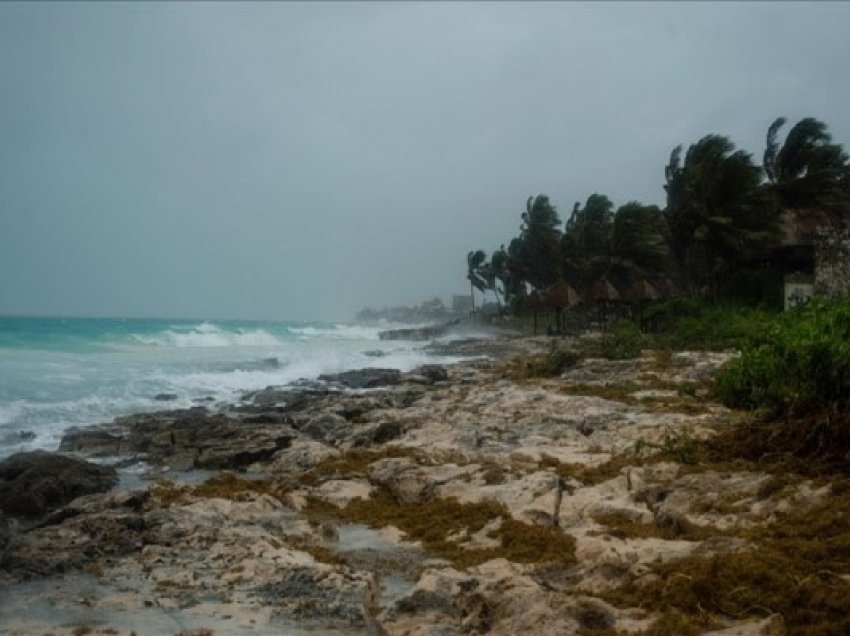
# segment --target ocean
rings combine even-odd
[[[63,432],[69,427],[102,423],[130,413],[237,401],[243,392],[273,385],[286,385],[301,379],[315,379],[318,375],[371,366],[390,367],[405,371],[435,359],[422,350],[422,343],[378,340],[379,332],[392,326],[373,327],[336,323],[306,323],[261,321],[76,318],[0,316],[0,459],[18,451],[38,449],[57,450]]]

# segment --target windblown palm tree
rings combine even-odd
[[[659,278],[669,271],[671,255],[667,225],[661,210],[656,206],[645,206],[638,202],[632,201],[620,207],[615,215],[611,232],[611,267],[614,278],[625,284],[644,278]]]
[[[569,219],[561,243],[562,270],[565,278],[585,293],[595,280],[606,274],[611,262],[611,233],[614,215],[612,202],[604,195],[593,193],[586,201],[583,207],[577,202]]]
[[[518,261],[518,269],[522,274],[524,280],[531,284],[534,289],[542,289],[555,282],[560,278],[559,257],[559,246],[561,235],[559,227],[560,223],[556,209],[550,202],[547,196],[542,194],[535,197],[529,197],[526,203],[526,210],[522,214],[521,234],[516,243],[512,242],[508,252],[513,251],[512,257]]]
[[[840,144],[834,144],[825,123],[813,118],[803,118],[791,128],[781,146],[776,137],[787,120],[782,116],[774,121],[768,129],[764,157],[764,170],[770,184],[769,188],[783,208],[818,208],[830,212],[843,211],[850,202],[850,160]]]
[[[708,135],[689,147],[682,164],[680,147],[674,148],[665,171],[667,198],[666,218],[670,229],[673,249],[682,265],[692,293],[716,295],[719,278],[751,254],[777,231],[777,218],[774,207],[760,187],[761,169],[754,165],[748,153],[737,149],[728,138],[717,135]]]
[[[500,305],[501,303],[497,282],[501,284],[501,294],[504,298],[506,304],[510,302],[511,288],[511,274],[509,268],[509,256],[503,244],[499,250],[494,251],[491,257],[489,267],[489,272],[492,277],[492,288]]]
[[[467,258],[467,278],[470,282],[470,287],[472,302],[472,309],[475,310],[474,290],[477,289],[483,293],[488,289],[488,284],[486,279],[482,270],[486,263],[486,253],[482,250],[473,250],[468,253]]]

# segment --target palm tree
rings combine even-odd
[[[526,210],[522,214],[521,233],[517,243],[511,243],[514,253],[514,257],[520,261],[519,267],[524,279],[535,289],[542,289],[558,280],[560,276],[559,265],[560,222],[556,209],[550,202],[547,196],[542,194],[535,197],[529,197],[526,203]]]
[[[509,267],[509,256],[503,244],[498,250],[494,251],[491,257],[489,265],[489,273],[492,277],[492,288],[499,304],[502,304],[499,294],[499,290],[496,282],[501,283],[501,293],[504,298],[506,305],[510,299],[511,277]]]
[[[829,212],[842,211],[850,202],[850,160],[840,144],[833,144],[825,123],[813,118],[804,118],[792,127],[781,146],[776,138],[786,120],[783,116],[773,122],[768,129],[764,157],[764,170],[769,182],[769,189],[776,197],[780,206],[784,208],[818,208]]]
[[[611,267],[615,278],[621,281],[624,285],[633,283],[642,278],[658,278],[666,275],[670,267],[671,251],[668,235],[668,228],[661,210],[656,206],[645,206],[638,202],[632,201],[620,207],[614,217],[611,232],[610,246],[611,250]]]
[[[749,256],[777,231],[775,209],[760,187],[762,170],[753,164],[751,155],[736,148],[728,138],[711,134],[690,146],[682,163],[680,146],[674,149],[665,170],[667,198],[665,214],[670,230],[673,249],[681,264],[692,294],[716,294],[720,278]]]
[[[482,274],[482,267],[486,262],[486,253],[482,250],[473,250],[468,253],[467,258],[467,278],[470,282],[470,286],[473,312],[475,310],[474,291],[477,288],[483,294],[488,287],[488,283]]]
[[[592,283],[605,274],[610,266],[610,243],[613,218],[613,203],[604,195],[594,193],[588,197],[583,207],[577,202],[567,223],[561,243],[561,266],[563,274],[567,281],[571,282],[583,292],[587,292]]]

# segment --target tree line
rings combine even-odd
[[[786,118],[778,118],[768,128],[761,166],[725,136],[710,133],[683,151],[681,144],[673,149],[664,170],[666,205],[663,209],[634,200],[617,207],[606,195],[595,193],[575,205],[564,224],[555,206],[544,193],[527,198],[518,235],[488,256],[482,249],[467,253],[467,277],[473,290],[493,292],[499,304],[519,308],[539,301],[556,289],[566,303],[565,289],[586,301],[622,297],[681,294],[695,298],[716,299],[730,278],[751,264],[770,258],[770,249],[780,239],[782,212],[797,209],[816,209],[842,222],[850,213],[850,159],[840,144],[834,143],[825,123],[811,117],[800,120],[780,139]]]

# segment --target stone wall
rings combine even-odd
[[[828,297],[850,296],[850,230],[831,230],[819,232],[815,245],[815,273],[814,290],[816,295]]]

